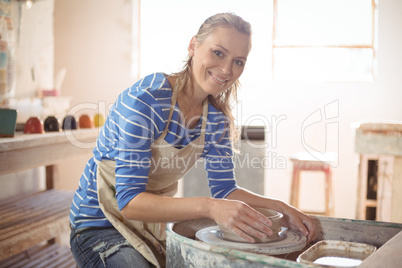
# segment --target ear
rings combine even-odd
[[[190,56],[193,57],[195,53],[196,41],[196,40],[195,36],[193,36],[190,42],[188,47],[188,51]]]

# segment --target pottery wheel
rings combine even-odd
[[[237,249],[251,252],[256,253],[261,253],[271,255],[275,255],[284,254],[292,252],[303,249],[306,245],[307,239],[300,232],[290,229],[283,227],[279,234],[279,238],[275,240],[267,242],[261,243],[255,243],[239,242],[231,241],[225,238],[222,231],[220,230],[219,226],[212,226],[199,230],[196,234],[196,238],[204,242],[215,245],[223,246],[229,248]]]

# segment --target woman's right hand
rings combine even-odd
[[[255,242],[254,236],[263,239],[273,234],[272,230],[269,228],[273,223],[266,217],[242,201],[223,199],[215,199],[210,211],[210,217],[220,226],[230,230],[251,243]]]

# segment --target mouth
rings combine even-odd
[[[229,80],[227,79],[226,79],[211,72],[208,72],[211,77],[216,83],[220,84],[224,84]]]

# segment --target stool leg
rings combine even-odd
[[[294,167],[293,172],[292,178],[291,193],[290,204],[295,207],[298,208],[299,204],[299,195],[300,177],[300,170],[298,167]]]
[[[330,169],[328,168],[325,172],[325,177],[326,175],[325,182],[325,186],[326,204],[326,208],[325,215],[328,216],[333,216],[334,214],[334,202],[333,198],[332,179],[332,174]]]

